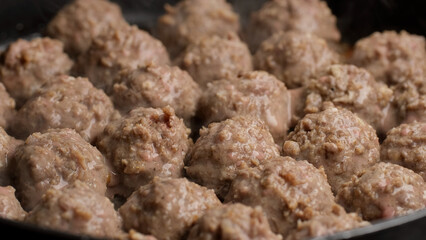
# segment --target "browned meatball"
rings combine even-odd
[[[280,80],[284,82],[288,88],[295,88],[306,85],[311,78],[316,78],[322,72],[326,71],[329,66],[333,64],[338,63],[339,59],[337,54],[332,51],[324,40],[313,35],[305,33],[293,32],[278,32],[266,40],[261,44],[254,57],[254,64],[256,69],[268,71],[276,76]]]
[[[44,84],[57,75],[69,73],[73,63],[63,51],[63,45],[60,41],[47,38],[37,38],[30,41],[20,39],[10,45],[8,49],[4,53],[0,65],[0,79],[3,83],[10,94],[16,101],[17,106],[21,106]]]
[[[15,195],[15,190],[12,186],[9,186],[5,187],[0,187],[0,218],[4,218],[9,219],[16,220],[20,221],[24,219],[26,215],[26,213],[22,208],[19,202],[16,198]]]
[[[170,62],[167,51],[161,42],[149,35],[149,33],[139,29],[135,26],[129,26],[118,29],[111,29],[106,33],[95,39],[89,49],[78,58],[75,71],[80,75],[87,76],[92,83],[98,88],[103,89],[107,94],[111,93],[114,79],[118,77],[120,71],[124,69],[135,69],[146,65],[150,63],[155,63],[160,65],[169,64]]]
[[[204,36],[213,36],[211,35],[225,36],[230,32],[237,33],[239,30],[239,18],[237,14],[233,12],[231,5],[224,0],[218,0],[214,1],[208,0],[185,0],[180,2],[175,6],[165,5],[166,14],[159,18],[155,32],[155,35],[166,45],[173,59],[191,43]]]
[[[251,15],[251,18],[245,35],[251,49],[254,53],[262,42],[277,32],[282,31],[296,31],[315,34],[320,37],[333,42],[339,41],[340,37],[340,34],[336,26],[336,18],[332,14],[325,1],[313,0],[272,0],[266,2],[261,9]]]
[[[240,171],[232,184],[228,194],[225,199],[225,202],[239,202],[249,206],[261,206],[267,215],[271,229],[275,232],[286,236],[290,230],[295,228],[299,220],[307,220],[317,215],[327,214],[331,213],[336,206],[333,194],[327,181],[324,171],[316,168],[312,165],[305,161],[297,161],[288,157],[278,157],[263,162],[261,167],[257,168],[252,168]]]
[[[161,240],[176,240],[181,239],[189,230],[192,225],[208,210],[217,207],[221,205],[214,192],[189,181],[185,178],[173,179],[163,179],[155,178],[151,183],[141,187],[132,194],[124,205],[119,210],[123,220],[124,229],[128,230],[132,228],[146,234],[151,234]]]
[[[283,146],[284,154],[292,157],[298,160],[306,160],[318,167],[324,167],[329,182],[335,194],[343,183],[350,180],[352,176],[357,174],[365,169],[370,167],[380,160],[379,145],[378,138],[374,129],[364,121],[348,110],[331,107],[321,112],[307,115],[297,124],[294,131],[289,134],[287,140]]]
[[[15,101],[14,99],[10,97],[3,84],[0,81],[0,127],[5,128],[7,128],[11,121],[14,117],[16,113],[15,108]]]
[[[86,52],[89,48],[93,40],[112,28],[116,28],[125,27],[127,24],[123,17],[119,6],[106,0],[74,0],[73,2],[67,5],[62,9],[56,15],[47,26],[46,33],[51,37],[56,38],[63,42],[66,50],[70,55],[75,57],[82,53]]]
[[[97,135],[101,133],[114,113],[114,108],[112,102],[102,90],[97,89],[89,82],[87,78],[76,78],[62,75],[56,78],[46,85],[30,100],[19,110],[16,117],[11,125],[11,132],[17,137],[23,139],[32,133],[37,132],[43,132],[51,128],[70,128],[74,129],[87,141],[92,142]]]
[[[410,170],[395,164],[380,162],[366,170],[350,181],[344,184],[337,194],[337,201],[341,204],[349,211],[354,211],[360,213],[364,220],[372,220],[384,218],[390,218],[396,216],[404,215],[413,211],[426,207],[426,184],[421,176]]]
[[[105,128],[104,132],[99,138],[97,145],[104,154],[113,167],[115,173],[119,175],[120,183],[117,190],[127,196],[135,189],[150,182],[155,176],[177,178],[182,177],[185,156],[192,143],[188,136],[190,131],[184,124],[182,119],[178,118],[175,114],[173,109],[168,106],[162,109],[144,108],[138,108],[133,110],[126,116],[112,122]],[[110,187],[115,187],[116,183],[112,183]]]
[[[267,219],[261,207],[252,208],[238,203],[236,204],[230,204],[210,210],[200,219],[197,222],[191,230],[187,240],[223,240],[246,239],[269,240],[278,240],[282,239],[281,236],[275,235],[271,230]]]
[[[114,209],[113,205],[107,198],[95,191],[84,183],[78,181],[61,190],[52,188],[46,191],[41,200],[37,205],[27,216],[25,221],[39,226],[72,233],[77,234],[88,235],[96,237],[104,237],[113,238],[121,231],[121,222],[118,214]]]
[[[214,36],[207,36],[200,39],[200,40],[189,45],[175,61],[182,69],[186,70],[201,87],[205,88],[209,82],[235,76],[242,73],[248,72],[253,70],[251,55],[245,43],[240,40],[236,34],[230,34],[224,37]]]
[[[74,130],[68,129],[52,129],[43,134],[39,133],[35,133],[28,137],[24,144],[17,148],[13,158],[11,169],[12,169],[19,199],[26,210],[31,210],[41,198],[44,193],[50,188],[60,189],[78,180],[84,182],[95,191],[101,194],[105,194],[108,173],[104,158],[101,153],[78,135]]]
[[[14,153],[17,146],[23,143],[22,142],[22,141],[14,139],[14,138],[8,135],[2,127],[0,127],[0,186],[6,186],[10,184],[10,176],[8,168],[8,166]]]
[[[233,180],[241,169],[257,167],[262,162],[268,161],[272,158],[279,156],[279,149],[275,144],[272,137],[264,123],[261,121],[249,116],[238,116],[219,123],[212,123],[206,128],[200,129],[200,137],[196,142],[187,157],[186,166],[185,170],[189,178],[202,185],[215,190],[216,194],[222,198],[226,195]]]
[[[155,65],[150,65],[134,70],[125,70],[121,73],[118,81],[114,84],[112,96],[114,104],[122,113],[126,113],[131,110],[137,107],[163,107],[170,105],[175,111],[178,116],[186,120],[188,120],[195,115],[198,101],[201,91],[198,85],[186,71],[183,71],[177,67],[172,67],[165,65],[161,66]]]
[[[389,131],[386,138],[381,146],[381,160],[401,165],[412,170],[420,175],[426,182],[426,122],[421,123],[419,122],[415,122],[410,124],[403,124]]]

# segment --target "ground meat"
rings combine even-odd
[[[268,71],[276,76],[280,80],[284,82],[288,88],[296,88],[307,84],[311,78],[317,77],[321,72],[326,71],[329,66],[333,64],[338,63],[339,59],[338,55],[329,48],[324,40],[310,34],[295,32],[278,32],[266,40],[261,44],[254,57],[254,64],[256,69]]]
[[[72,233],[100,237],[113,238],[120,232],[121,222],[118,214],[114,209],[113,205],[107,198],[95,191],[84,183],[78,181],[73,184],[61,190],[52,188],[46,191],[41,200],[37,205],[27,216],[25,221],[39,226]]]
[[[0,187],[0,218],[2,218],[20,221],[24,219],[26,215],[26,213],[22,208],[18,200],[16,199],[15,194],[15,190],[12,186],[9,186],[5,187]]]
[[[124,233],[117,237],[118,240],[156,240],[156,238],[152,236],[144,235],[132,229],[127,233]]]
[[[88,77],[91,82],[98,88],[103,89],[107,94],[111,94],[114,79],[118,77],[120,71],[127,68],[132,69],[145,66],[150,63],[155,63],[160,65],[169,64],[170,62],[167,51],[161,42],[149,35],[149,33],[139,29],[135,26],[130,26],[117,29],[111,29],[106,33],[95,39],[87,52],[79,56],[75,70],[76,73]]]
[[[243,169],[256,167],[262,162],[268,161],[272,158],[279,156],[279,149],[274,143],[273,139],[267,128],[263,122],[252,117],[248,116],[238,116],[219,123],[212,123],[206,128],[200,129],[200,137],[195,144],[187,156],[186,167],[186,172],[189,178],[198,183],[209,188],[214,189],[217,195],[222,198],[227,194],[230,185],[239,171]]]
[[[117,186],[117,190],[122,191],[126,197],[134,190],[150,182],[156,176],[177,178],[182,176],[185,156],[193,141],[188,138],[190,130],[186,128],[182,120],[176,116],[173,109],[168,106],[162,109],[144,108],[138,108],[131,111],[127,116],[112,122],[105,128],[104,132],[99,138],[97,146],[114,168],[114,172],[119,175],[121,185]],[[110,187],[115,187],[113,182]]]
[[[132,228],[146,234],[151,234],[161,240],[167,239],[172,240],[182,239],[183,236],[187,234],[191,226],[208,210],[217,207],[221,205],[214,192],[189,181],[185,178],[175,179],[165,179],[156,178],[149,184],[141,187],[132,194],[124,205],[119,210],[123,220],[124,229],[128,230]]]
[[[159,18],[155,32],[155,35],[166,45],[173,59],[191,43],[202,37],[216,35],[221,36],[225,36],[230,32],[237,33],[239,30],[239,18],[237,14],[233,12],[231,5],[224,0],[218,0],[214,1],[208,0],[185,0],[180,2],[174,7],[167,5],[165,7],[167,13]]]
[[[296,31],[314,34],[329,41],[336,42],[340,40],[340,34],[336,26],[336,18],[332,14],[325,1],[313,0],[272,0],[265,3],[259,11],[252,13],[248,26],[245,33],[245,38],[248,42],[251,50],[255,52],[261,43],[277,32],[282,31]]]
[[[360,213],[364,220],[372,220],[384,218],[390,218],[396,216],[404,215],[413,211],[426,207],[426,184],[421,176],[410,170],[395,164],[381,162],[367,169],[356,177],[353,177],[352,180],[344,184],[337,194],[337,201],[344,206],[348,211],[352,211]]]
[[[199,86],[186,71],[183,71],[177,67],[170,67],[166,65],[161,66],[155,65],[150,65],[134,70],[125,70],[121,73],[118,81],[114,84],[112,96],[114,104],[122,113],[126,113],[131,110],[137,107],[163,107],[170,105],[175,111],[177,116],[181,117],[187,121],[194,116],[201,93]]]
[[[26,210],[31,210],[41,198],[44,193],[50,188],[60,189],[78,180],[84,182],[95,191],[101,194],[105,194],[107,181],[108,173],[104,158],[99,151],[84,140],[74,130],[68,129],[52,129],[43,134],[39,133],[35,133],[28,137],[24,144],[18,147],[14,155],[11,168],[13,173],[19,199]]]
[[[10,162],[13,155],[17,146],[23,143],[21,142],[23,141],[17,140],[7,134],[4,129],[0,127],[0,186],[6,186],[10,184],[10,178],[8,168],[9,162]]]
[[[308,220],[317,215],[328,214],[336,207],[333,194],[328,183],[323,169],[317,169],[312,165],[305,161],[297,161],[288,157],[277,157],[263,162],[260,167],[241,170],[237,175],[231,186],[228,194],[225,199],[225,202],[239,202],[252,207],[261,206],[267,215],[271,229],[275,232],[286,236],[290,230],[295,228],[299,220]]]
[[[47,38],[37,38],[30,41],[20,39],[10,45],[8,49],[3,54],[0,61],[0,81],[2,81],[10,95],[14,98],[18,107],[22,106],[41,86],[57,75],[69,73],[73,63],[63,51],[63,45],[60,41]]]
[[[253,70],[251,55],[245,43],[240,40],[236,34],[230,34],[224,37],[214,36],[207,36],[189,45],[175,61],[175,63],[188,72],[199,85],[203,88],[207,87],[207,83],[217,80],[235,76],[239,74],[248,72]]]
[[[410,169],[422,176],[426,182],[426,123],[415,122],[410,124],[403,124],[389,131],[386,138],[381,146],[381,160],[397,164]]]
[[[230,204],[210,210],[200,219],[197,222],[191,230],[189,235],[188,240],[222,240],[245,239],[270,240],[278,240],[282,239],[281,236],[275,235],[271,230],[267,219],[261,207],[252,208],[238,203],[236,204]]]
[[[380,160],[379,145],[378,138],[374,129],[364,121],[348,110],[331,107],[323,111],[318,113],[306,115],[296,126],[293,132],[289,134],[287,140],[283,146],[284,154],[292,157],[298,160],[307,160],[317,167],[324,167],[329,182],[335,194],[343,183],[350,180],[352,176],[357,174],[373,165]]]
[[[92,142],[97,135],[101,133],[114,113],[114,108],[110,99],[101,90],[97,89],[89,82],[87,78],[76,78],[63,75],[56,78],[46,85],[30,100],[19,110],[16,117],[11,125],[11,132],[17,137],[23,139],[32,133],[37,132],[43,132],[51,128],[70,128],[74,129],[87,141]]]
[[[0,127],[5,128],[7,128],[11,121],[14,117],[16,113],[15,108],[15,101],[14,99],[10,97],[3,84],[0,81]]]

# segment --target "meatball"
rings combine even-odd
[[[24,144],[18,147],[14,155],[11,168],[13,172],[17,193],[25,210],[31,210],[41,198],[44,193],[50,188],[60,189],[78,180],[84,182],[95,191],[101,194],[105,194],[107,181],[108,173],[104,158],[100,152],[84,140],[74,130],[68,129],[52,129],[43,134],[39,133],[35,133],[28,137]]]
[[[224,0],[218,0],[214,1],[208,0],[185,0],[180,2],[175,6],[165,5],[166,14],[162,16],[158,19],[155,35],[166,45],[171,56],[174,58],[191,43],[202,37],[216,35],[221,36],[225,36],[230,32],[237,33],[239,30],[239,18],[237,14],[233,12],[231,5]]]
[[[63,51],[63,45],[60,41],[47,38],[37,38],[30,41],[20,39],[10,45],[8,49],[3,54],[0,61],[0,79],[10,94],[15,100],[18,107],[22,106],[31,96],[35,94],[40,87],[51,79],[58,75],[69,73],[73,63]]]
[[[14,139],[14,138],[8,135],[2,127],[0,127],[0,186],[6,186],[10,184],[10,178],[9,173],[8,166],[14,153],[17,146],[23,143],[22,142],[22,141]]]
[[[199,105],[199,115],[205,124],[224,120],[239,115],[250,115],[255,116],[264,121],[268,127],[274,139],[278,142],[286,135],[291,117],[289,115],[291,99],[285,85],[273,76],[265,72],[256,71],[245,74],[224,80],[220,80],[209,83],[200,100]]]
[[[259,11],[252,13],[245,35],[251,49],[254,53],[261,43],[277,32],[282,31],[296,31],[314,34],[329,41],[336,42],[340,40],[340,34],[336,26],[336,18],[332,14],[325,1],[313,0],[273,0],[265,3]]]
[[[330,107],[327,109],[318,113],[306,115],[296,126],[293,132],[288,135],[287,140],[283,146],[284,154],[292,157],[298,160],[306,160],[318,167],[324,167],[329,182],[335,194],[343,183],[350,180],[352,176],[357,174],[365,169],[370,167],[380,160],[379,145],[378,138],[374,129],[364,121],[348,110]]]
[[[76,73],[88,77],[91,82],[98,88],[102,89],[109,95],[112,90],[114,79],[118,77],[121,70],[126,69],[135,69],[146,65],[150,63],[155,63],[161,65],[166,65],[170,63],[169,57],[167,51],[161,42],[149,35],[149,33],[139,29],[135,26],[130,26],[117,29],[112,29],[95,39],[89,49],[78,58],[75,70]]]
[[[117,236],[121,229],[121,222],[118,215],[109,199],[98,193],[88,186],[78,181],[61,190],[52,188],[46,191],[41,200],[37,205],[27,216],[25,220],[26,222],[40,226],[77,234],[88,235],[96,237],[105,237],[112,238]]]
[[[51,128],[70,128],[74,129],[87,141],[92,142],[97,135],[101,133],[114,113],[114,108],[112,102],[105,93],[100,90],[95,88],[86,78],[76,78],[64,75],[56,78],[42,88],[39,93],[26,103],[18,112],[14,121],[11,125],[11,132],[17,137],[23,139],[32,133],[37,132],[43,132]]]
[[[0,127],[5,128],[7,128],[16,113],[15,108],[15,100],[12,98],[10,96],[6,90],[3,84],[0,81]]]
[[[308,220],[317,215],[328,214],[336,207],[333,194],[329,185],[324,170],[316,168],[312,165],[305,161],[297,161],[288,157],[277,157],[263,162],[260,167],[241,170],[235,178],[225,199],[225,202],[239,202],[252,207],[261,206],[267,215],[271,229],[275,232],[286,236],[291,229],[295,228],[299,220]]]
[[[26,213],[22,208],[18,200],[16,199],[15,194],[15,190],[12,186],[8,186],[6,187],[0,187],[0,218],[4,218],[14,220],[20,221],[24,219],[26,215]]]
[[[165,239],[174,240],[181,239],[189,230],[192,225],[208,210],[217,207],[221,205],[214,192],[189,181],[185,178],[173,179],[166,179],[154,178],[152,182],[141,187],[132,194],[124,205],[119,210],[123,220],[124,229],[128,230],[132,228],[146,234],[151,234],[161,240]]]
[[[397,164],[410,169],[419,174],[426,182],[426,122],[421,123],[419,122],[415,122],[410,124],[403,124],[389,131],[386,138],[381,146],[381,160]]]
[[[240,40],[236,34],[230,34],[223,37],[216,36],[207,36],[200,39],[200,40],[189,45],[175,61],[177,65],[188,72],[199,85],[203,88],[207,87],[207,83],[217,80],[230,77],[253,70],[251,55],[245,43]]]
[[[390,163],[380,162],[361,173],[350,181],[344,184],[337,194],[337,201],[344,206],[349,211],[355,211],[361,214],[363,219],[368,220],[372,220],[384,218],[390,218],[396,216],[404,215],[413,211],[426,207],[426,184],[421,176],[409,169]]]
[[[117,187],[118,194],[128,195],[137,188],[150,182],[155,176],[177,178],[182,177],[185,156],[192,143],[188,136],[190,131],[184,124],[182,119],[178,118],[175,114],[173,109],[168,106],[162,109],[144,108],[138,108],[133,110],[126,116],[110,123],[105,129],[103,133],[98,139],[97,146],[114,168],[114,172],[119,175],[119,182],[112,183],[110,187]]]
[[[187,121],[194,116],[201,93],[201,91],[198,85],[187,72],[183,71],[177,67],[170,67],[166,65],[161,66],[155,65],[150,65],[134,70],[125,70],[121,73],[118,81],[114,84],[112,96],[114,104],[122,113],[126,113],[131,110],[137,107],[164,107],[169,105],[175,110],[177,115]]]
[[[238,116],[219,123],[212,123],[206,128],[200,129],[200,137],[196,142],[187,157],[185,170],[188,177],[199,184],[215,190],[216,194],[222,199],[227,193],[230,185],[235,178],[238,172],[243,169],[256,167],[261,163],[269,160],[275,157],[279,156],[280,152],[266,126],[262,121],[250,116]]]
[[[242,205],[243,204],[236,204],[231,204],[209,210],[202,218],[200,218],[191,230],[187,240],[215,240],[213,239],[222,240],[245,239],[270,240],[278,240],[282,239],[281,236],[275,235],[271,230],[269,226],[268,221],[264,213],[260,207],[256,207],[254,208]]]
[[[115,29],[118,28],[125,27],[127,24],[123,17],[119,6],[108,1],[102,0],[75,0],[60,10],[47,26],[46,32],[48,36],[58,39],[64,43],[65,49],[70,55],[75,57],[87,51],[90,46],[92,41],[107,31],[111,28]]]
[[[329,66],[333,64],[338,63],[339,59],[338,55],[329,48],[324,40],[308,33],[290,32],[278,32],[266,40],[261,44],[254,57],[254,64],[256,69],[268,71],[276,76],[280,80],[284,82],[288,88],[295,88],[306,85],[311,78],[316,78],[322,72],[326,71]]]

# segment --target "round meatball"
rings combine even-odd
[[[105,0],[74,0],[73,2],[67,5],[57,13],[57,14],[51,21],[46,28],[46,32],[48,36],[58,39],[64,43],[65,49],[70,55],[75,57],[87,51],[91,45],[92,41],[104,33],[111,28],[118,28],[125,27],[127,24],[123,17],[120,9],[118,5]]]
[[[112,102],[102,90],[97,89],[89,82],[87,78],[76,78],[64,75],[56,78],[50,83],[46,85],[30,100],[19,110],[11,126],[11,132],[17,137],[23,139],[32,133],[37,132],[43,132],[51,128],[70,128],[74,129],[87,141],[92,142],[97,135],[101,133],[114,113],[114,108]]]
[[[215,190],[217,195],[222,198],[227,194],[230,185],[235,178],[238,172],[243,169],[256,167],[262,162],[268,161],[273,158],[279,156],[280,152],[272,137],[264,123],[260,120],[249,116],[238,116],[219,123],[212,123],[206,128],[200,129],[200,137],[196,142],[190,152],[188,153],[185,170],[188,177],[199,184]]]
[[[339,59],[337,54],[332,51],[324,40],[308,33],[290,32],[278,32],[266,40],[261,44],[254,57],[254,64],[256,69],[268,71],[276,76],[280,80],[284,82],[288,88],[295,88],[306,85],[311,78],[316,78],[321,72],[325,72],[330,65],[338,63]]]
[[[105,197],[83,183],[78,181],[73,184],[61,190],[52,188],[46,191],[41,200],[37,205],[27,216],[25,220],[26,222],[40,226],[50,228],[75,234],[89,235],[95,237],[115,238],[121,230],[121,222],[118,214],[114,209],[113,204]]]
[[[50,188],[60,189],[78,180],[84,182],[95,191],[101,194],[105,194],[108,175],[108,171],[105,163],[105,159],[99,151],[84,140],[74,130],[68,129],[52,129],[43,134],[39,133],[35,133],[28,137],[24,144],[17,148],[12,161],[12,168],[18,195],[25,210],[31,210],[41,198],[44,193]]]
[[[204,213],[210,209],[220,206],[221,204],[214,192],[189,181],[185,178],[173,179],[166,179],[154,178],[151,183],[141,187],[132,194],[124,205],[119,210],[123,220],[124,229],[128,230],[132,228],[146,234],[151,234],[161,240],[165,239],[174,240],[181,239],[188,232],[190,228]]]
[[[35,94],[40,87],[51,79],[58,75],[69,73],[73,63],[63,51],[63,45],[60,41],[47,38],[37,38],[30,41],[20,39],[10,45],[8,49],[4,53],[0,65],[0,79],[3,83],[10,94],[15,100],[18,107],[22,106],[31,96]]]
[[[237,14],[233,12],[231,5],[224,0],[218,0],[214,1],[208,0],[185,0],[180,2],[175,6],[165,5],[166,14],[162,16],[158,19],[155,35],[166,45],[173,59],[191,43],[202,37],[216,35],[221,36],[225,36],[230,32],[237,33],[239,30],[239,18]]]
[[[261,207],[252,208],[238,203],[236,204],[231,204],[209,210],[202,218],[200,218],[191,230],[187,240],[222,240],[245,239],[270,240],[278,240],[282,239],[281,236],[275,235],[271,230],[267,219]]]
[[[126,113],[131,110],[138,107],[164,107],[168,105],[174,108],[177,115],[187,121],[194,116],[201,93],[201,91],[198,85],[187,72],[183,71],[177,67],[172,67],[165,65],[161,66],[155,65],[150,65],[134,70],[125,70],[121,73],[118,81],[114,84],[112,98],[115,105],[122,113]]]
[[[182,69],[187,71],[202,88],[205,88],[209,82],[235,76],[242,73],[248,72],[253,70],[251,55],[245,43],[240,40],[236,34],[230,34],[223,37],[216,36],[207,36],[189,45],[175,61]]]
[[[337,194],[337,201],[345,207],[349,211],[359,212],[364,220],[372,220],[384,218],[390,218],[397,216],[404,215],[413,211],[426,207],[426,184],[422,177],[411,170],[395,164],[380,162],[364,171],[350,181],[344,184]]]
[[[349,181],[353,176],[370,167],[380,160],[379,145],[378,138],[374,129],[364,121],[348,110],[331,107],[321,112],[306,115],[296,126],[293,132],[288,135],[287,140],[283,146],[284,154],[292,157],[298,160],[306,160],[318,167],[324,167],[327,178],[332,188],[333,192],[336,192],[344,182]]]
[[[8,168],[10,168],[8,166],[14,153],[17,146],[23,143],[22,142],[22,141],[14,139],[14,138],[8,135],[2,127],[0,127],[0,186],[6,186],[10,184],[10,176]]]
[[[177,178],[182,177],[185,156],[192,143],[188,136],[190,131],[184,124],[182,119],[178,118],[175,114],[173,109],[168,106],[162,109],[144,108],[138,108],[133,110],[126,116],[110,123],[105,129],[103,133],[98,139],[97,146],[114,168],[114,172],[119,175],[119,182],[112,183],[110,187],[116,186],[119,194],[128,195],[137,188],[150,182],[155,176]]]
[[[111,29],[106,33],[95,39],[89,49],[78,58],[75,70],[77,74],[87,76],[92,83],[98,88],[102,89],[109,95],[112,90],[114,79],[118,77],[121,70],[126,69],[135,69],[139,67],[145,66],[150,63],[155,63],[161,65],[166,65],[170,63],[169,57],[167,51],[161,42],[149,35],[149,33],[139,29],[135,26],[129,26],[118,29]]]
[[[220,80],[209,83],[200,100],[199,105],[199,116],[203,121],[205,125],[210,123],[224,120],[239,115],[251,115],[263,120],[266,124],[275,140],[278,142],[286,135],[290,119],[289,112],[291,107],[289,105],[291,102],[290,95],[284,84],[268,73],[259,71],[256,71],[245,74],[224,80]]]
[[[24,219],[26,215],[26,213],[22,208],[18,200],[16,199],[15,194],[15,190],[12,186],[9,186],[5,187],[0,187],[0,218],[2,218],[20,221]]]
[[[0,127],[5,128],[7,128],[11,121],[14,117],[16,113],[15,108],[15,100],[12,98],[10,96],[6,90],[3,84],[0,81]]]
[[[239,202],[252,207],[261,206],[267,215],[271,229],[275,232],[286,236],[291,229],[295,228],[299,220],[308,220],[317,215],[328,214],[332,212],[336,205],[332,191],[323,170],[317,168],[305,161],[297,161],[288,157],[278,157],[263,162],[261,167],[241,170],[235,178],[225,199],[225,202]]]

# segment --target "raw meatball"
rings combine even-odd
[[[290,108],[289,104],[291,103],[290,95],[284,84],[268,73],[259,71],[255,71],[224,80],[220,80],[209,83],[200,100],[199,105],[199,115],[205,125],[214,122],[221,121],[239,115],[251,115],[263,120],[266,124],[275,140],[278,142],[286,135],[291,117],[289,114]]]
[[[25,221],[42,227],[46,227],[75,234],[88,235],[95,237],[100,237],[111,238],[116,237],[121,230],[121,222],[119,216],[115,210],[112,203],[105,197],[88,186],[78,181],[73,184],[61,190],[52,188],[46,191],[41,200],[37,205],[27,216]]]
[[[330,107],[327,109],[318,113],[306,115],[296,126],[293,132],[288,135],[287,140],[283,146],[284,154],[292,157],[298,160],[306,160],[318,167],[324,167],[329,182],[335,194],[343,183],[350,180],[352,176],[357,174],[373,165],[380,160],[379,145],[378,138],[374,129],[364,121],[348,110]]]
[[[404,215],[413,211],[426,207],[426,184],[420,175],[416,174],[411,170],[394,164],[381,162],[367,169],[358,176],[353,178],[340,189],[337,195],[338,202],[344,206],[349,211],[359,212],[365,220],[372,220],[384,218],[390,218],[397,216]]]
[[[403,124],[389,131],[386,138],[381,146],[381,160],[397,164],[410,169],[422,176],[426,182],[426,123],[415,122],[410,124]]]
[[[306,85],[311,78],[316,78],[321,72],[325,72],[330,65],[338,63],[339,59],[337,54],[332,51],[324,40],[313,35],[305,33],[293,32],[280,32],[273,35],[261,44],[254,57],[254,64],[256,69],[268,71],[276,76],[280,80],[284,82],[288,88],[295,88]]]
[[[108,1],[100,0],[76,0],[62,8],[48,25],[46,31],[47,35],[60,40],[64,43],[65,49],[70,55],[75,57],[82,53],[86,52],[89,48],[92,41],[104,33],[111,28],[118,28],[125,27],[127,24],[123,17],[119,6]]]
[[[15,194],[15,190],[12,186],[9,186],[5,187],[0,187],[0,218],[2,218],[20,221],[24,219],[26,215],[26,213],[22,208],[18,200],[16,199]]]
[[[238,203],[236,204],[231,204],[216,208],[208,211],[192,228],[189,235],[188,240],[223,240],[246,239],[269,240],[278,240],[282,239],[281,236],[275,235],[271,230],[266,217],[261,207],[252,208]]]
[[[187,157],[186,166],[185,170],[189,178],[202,185],[215,190],[216,193],[221,199],[226,195],[233,180],[241,169],[252,168],[256,167],[261,163],[269,160],[280,155],[279,150],[267,128],[262,121],[250,116],[238,116],[219,123],[212,123],[206,128],[200,129],[200,137],[196,142]]]
[[[8,168],[8,164],[9,164],[17,146],[23,143],[22,142],[22,141],[14,139],[14,138],[8,135],[2,127],[0,127],[0,186],[6,186],[10,184],[10,178]]]
[[[39,133],[35,133],[28,137],[24,144],[18,147],[13,158],[12,168],[17,190],[18,196],[23,206],[27,210],[31,210],[41,198],[44,193],[50,188],[60,189],[78,180],[84,182],[95,191],[101,194],[105,194],[108,173],[104,158],[101,153],[78,135],[74,130],[68,129],[52,129],[43,134]]]
[[[202,88],[205,88],[209,82],[225,78],[236,76],[239,74],[248,72],[253,70],[251,55],[245,43],[240,40],[236,34],[230,34],[223,37],[216,36],[207,36],[189,45],[186,49],[175,61],[182,69],[187,71]]]
[[[208,0],[185,0],[180,2],[175,6],[165,5],[166,14],[160,17],[157,24],[155,35],[166,45],[173,59],[191,43],[204,36],[212,36],[214,35],[225,36],[230,32],[237,33],[239,30],[239,18],[237,14],[233,12],[231,5],[224,0],[218,0],[214,1]]]
[[[112,122],[105,128],[104,132],[98,139],[97,146],[114,168],[114,172],[119,175],[121,184],[118,188],[124,187],[122,194],[128,196],[135,189],[150,182],[155,176],[177,178],[182,177],[185,156],[193,141],[188,138],[190,131],[184,124],[182,119],[176,116],[173,109],[168,106],[162,109],[144,108],[138,108],[133,110],[126,116]]]
[[[87,141],[92,142],[97,135],[101,133],[114,113],[114,108],[112,102],[104,92],[96,88],[89,82],[87,78],[76,78],[64,75],[56,78],[50,83],[46,85],[30,100],[19,110],[16,117],[11,125],[11,132],[17,137],[23,139],[32,133],[37,132],[43,132],[51,128],[70,128],[74,129]]]
[[[239,202],[252,207],[261,206],[267,215],[271,229],[275,232],[286,236],[290,230],[295,228],[299,220],[308,220],[317,215],[327,214],[331,213],[336,206],[336,204],[325,174],[323,170],[317,168],[305,161],[297,161],[288,157],[277,157],[264,162],[260,168],[252,168],[240,171],[232,184],[228,194],[225,199],[225,202]]]
[[[313,0],[272,0],[265,3],[260,10],[252,14],[246,33],[246,38],[252,51],[255,52],[261,43],[277,32],[282,31],[296,31],[314,34],[329,41],[336,42],[340,40],[340,34],[336,26],[336,17],[332,14],[325,1]]]
[[[15,101],[14,99],[10,97],[3,84],[0,81],[0,127],[5,128],[7,128],[16,113],[15,108]]]
[[[181,239],[189,230],[192,225],[208,210],[217,207],[221,205],[214,192],[189,181],[185,178],[175,179],[163,179],[156,178],[149,184],[141,187],[132,194],[124,205],[119,210],[123,220],[124,229],[128,230],[132,228],[146,234],[151,234],[161,240],[176,240]]]
[[[167,51],[161,42],[149,35],[149,33],[139,29],[135,26],[129,26],[118,29],[111,29],[106,33],[100,36],[93,41],[88,51],[79,57],[75,71],[80,75],[87,76],[92,83],[98,88],[103,89],[107,94],[111,93],[114,79],[118,77],[120,71],[124,69],[136,69],[145,66],[150,63],[155,63],[161,65],[166,65],[170,63],[169,57]]]
[[[122,113],[126,113],[131,110],[137,107],[164,107],[169,105],[175,110],[177,115],[187,121],[194,116],[201,93],[201,91],[198,85],[187,72],[183,71],[177,67],[172,67],[165,65],[161,66],[155,65],[150,65],[134,70],[125,70],[121,72],[119,80],[114,84],[112,96],[114,104]]]
[[[18,107],[22,106],[41,86],[57,75],[69,73],[73,63],[63,51],[63,45],[60,41],[47,38],[37,38],[30,41],[20,39],[10,45],[8,49],[3,54],[0,61],[0,79],[3,83],[10,94],[15,100]]]

